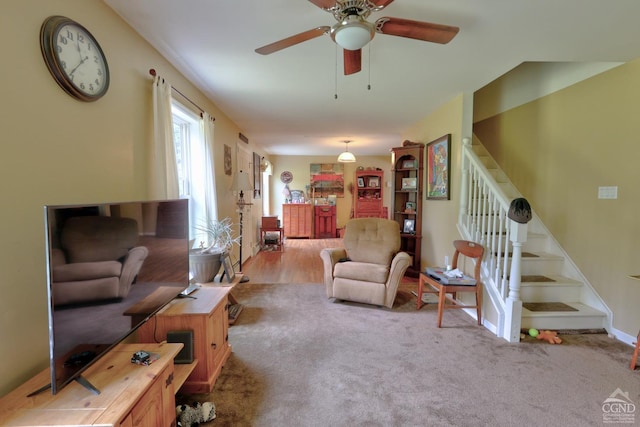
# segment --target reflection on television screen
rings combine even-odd
[[[188,286],[189,276],[188,200],[171,200],[164,201],[115,203],[75,206],[46,206],[45,212],[46,217],[50,336],[51,387],[54,394],[71,380],[75,379],[104,353],[126,337],[148,318]]]

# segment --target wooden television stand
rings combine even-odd
[[[100,391],[100,395],[95,395],[78,383],[73,381],[53,396],[48,390],[28,398],[27,395],[50,381],[50,370],[46,369],[0,399],[0,426],[90,426],[94,425],[126,427],[138,425],[170,426],[175,424],[175,394],[197,363],[186,365],[174,365],[173,360],[182,348],[182,344],[156,344],[140,343],[138,344],[119,344],[98,360],[83,373],[84,377]],[[159,359],[147,366],[131,363],[132,354],[140,350],[159,354]]]
[[[171,301],[152,318],[141,326],[138,330],[138,342],[154,342],[166,340],[168,331],[182,331],[189,330],[193,332],[193,358],[197,360],[198,364],[188,377],[180,390],[186,394],[210,393],[213,389],[215,382],[231,353],[231,346],[228,341],[229,315],[229,294],[231,286],[203,286],[190,295],[194,298],[178,298]]]

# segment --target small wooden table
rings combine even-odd
[[[276,247],[278,251],[282,252],[284,247],[283,243],[284,233],[284,229],[281,227],[260,227],[260,241],[263,248],[267,246],[272,245]],[[268,244],[264,243],[265,241],[265,234],[269,232],[278,233],[278,242],[275,244]]]

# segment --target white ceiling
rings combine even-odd
[[[266,56],[255,53],[254,49],[289,36],[323,25],[332,25],[336,22],[332,15],[304,0],[103,0],[112,8],[227,114],[250,140],[262,146],[269,154],[310,155],[328,155],[342,151],[344,139],[354,140],[349,149],[357,155],[385,155],[391,147],[400,145],[402,132],[460,93],[475,91],[525,61],[626,61],[640,57],[640,0],[396,0],[383,10],[371,14],[369,22],[387,16],[459,26],[461,31],[449,44],[443,45],[379,34],[363,50],[362,72],[349,76],[342,75],[342,56],[328,34]]]

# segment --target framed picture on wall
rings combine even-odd
[[[427,144],[427,162],[426,185],[426,198],[436,200],[450,200],[450,164],[451,134],[447,134]]]
[[[225,175],[232,175],[232,162],[231,147],[225,144],[224,145],[224,165]]]
[[[253,166],[254,194],[253,199],[261,199],[261,190],[262,174],[260,168],[260,164],[261,160],[259,155],[254,152],[253,155]]]

